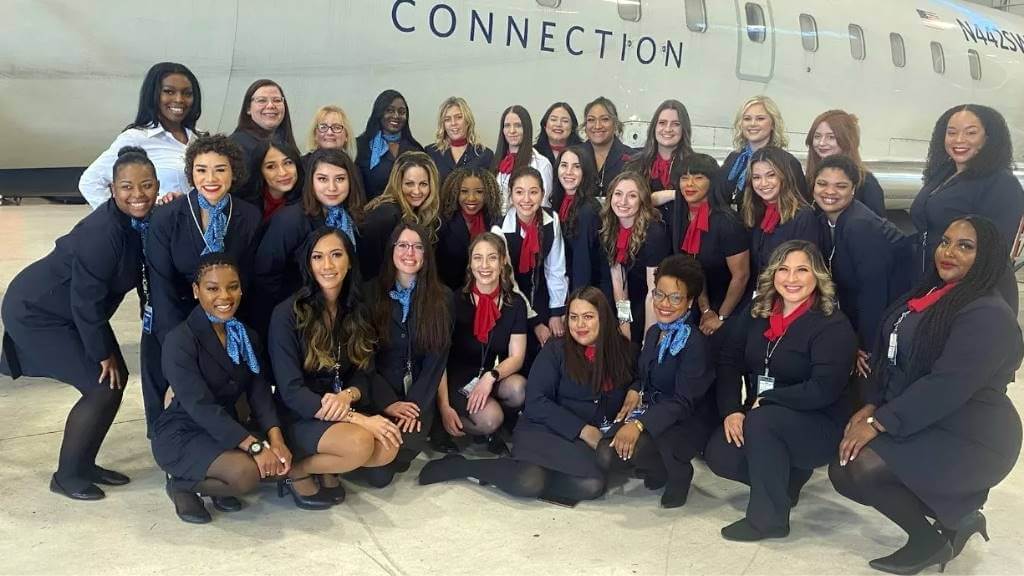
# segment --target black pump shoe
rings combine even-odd
[[[748,519],[744,518],[721,529],[721,536],[727,540],[741,542],[756,542],[764,539],[777,538],[784,538],[788,536],[790,532],[789,526],[762,531],[758,529],[750,523]]]
[[[339,478],[335,475],[337,485],[332,487],[324,486],[322,480],[320,483],[320,490],[319,494],[332,501],[333,505],[341,504],[345,501],[347,493]]]
[[[128,484],[131,481],[129,477],[121,473],[103,468],[95,464],[89,478],[93,483],[112,486],[120,486]]]
[[[277,483],[278,497],[284,497],[286,493],[290,493],[295,504],[298,508],[306,510],[325,510],[330,508],[335,503],[320,490],[315,494],[307,496],[301,494],[294,488],[294,481],[309,479],[309,476],[293,480],[289,478],[282,480]]]
[[[229,513],[240,511],[244,506],[243,501],[235,497],[228,496],[224,497],[211,497],[212,503],[215,509],[222,512]]]
[[[487,437],[487,449],[489,452],[498,456],[507,456],[511,455],[509,447],[500,436],[500,435],[496,433]]]
[[[987,533],[987,521],[984,515],[979,511],[975,511],[959,521],[955,528],[947,528],[939,526],[942,535],[948,539],[953,549],[953,556],[956,557],[961,553],[967,542],[974,534],[979,533],[987,543],[990,539]]]
[[[173,479],[168,475],[165,487],[168,496],[174,505],[177,516],[186,523],[199,524],[211,523],[212,519],[201,498],[195,493],[178,489],[173,486]]]
[[[89,484],[85,487],[79,490],[71,491],[62,486],[57,479],[56,474],[52,475],[49,487],[51,492],[62,495],[74,500],[85,501],[93,501],[105,498],[105,494],[103,490],[93,484]]]
[[[937,549],[927,557],[915,563],[906,563],[895,559],[898,552],[882,558],[871,560],[868,565],[877,570],[898,575],[913,575],[933,565],[939,565],[939,571],[943,572],[946,565],[954,556],[952,547],[949,542],[942,541]]]

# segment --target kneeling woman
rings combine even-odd
[[[543,497],[566,503],[594,499],[605,493],[606,475],[598,464],[597,447],[614,422],[622,420],[631,408],[624,405],[626,391],[634,377],[634,361],[629,341],[618,332],[614,314],[603,293],[595,287],[586,287],[573,293],[569,300],[569,333],[567,338],[554,340],[542,349],[532,367],[527,385],[526,406],[514,432],[514,447],[512,457],[469,461],[460,455],[450,455],[426,464],[418,480],[424,485],[461,478],[472,477],[494,485],[511,495],[532,498]]]
[[[263,375],[250,330],[234,317],[241,301],[241,285],[237,265],[226,255],[214,253],[204,256],[198,264],[192,292],[199,303],[182,323],[168,333],[163,346],[162,365],[169,387],[167,407],[155,420],[152,447],[156,462],[168,474],[167,491],[181,520],[192,523],[205,523],[212,520],[199,495],[211,496],[217,510],[229,512],[241,509],[242,504],[235,497],[255,490],[261,480],[286,474],[290,469],[292,456],[283,438],[269,384]],[[258,438],[240,422],[235,405],[245,394],[254,421],[265,439]]]
[[[746,542],[789,535],[789,512],[815,468],[826,464],[833,458],[850,410],[843,394],[853,366],[857,339],[846,317],[837,309],[834,287],[818,249],[807,241],[790,241],[778,247],[760,277],[742,363],[735,372],[748,375],[747,401],[741,404],[739,379],[718,382],[720,409],[730,402],[734,407],[709,442],[705,452],[706,463],[716,475],[751,485],[746,517],[722,529],[723,538]]]
[[[1008,250],[996,225],[983,217],[972,216],[956,220],[946,229],[934,254],[933,270],[917,288],[895,304],[884,319],[872,375],[876,388],[865,406],[851,418],[839,450],[839,459],[828,471],[838,492],[864,505],[872,506],[909,534],[909,543],[893,554],[869,562],[873,569],[911,575],[934,564],[944,564],[960,552],[970,537],[979,531],[987,541],[986,519],[980,512],[990,489],[1006,477],[1016,463],[1021,445],[1021,422],[1006,390],[1022,360],[1022,339],[1015,315],[997,291],[1008,261]],[[926,516],[938,519],[934,527]]]
[[[108,200],[58,240],[52,253],[19,273],[11,282],[1,304],[4,332],[0,372],[16,379],[22,375],[52,378],[73,385],[82,395],[68,415],[57,470],[50,482],[51,491],[78,500],[96,500],[106,496],[95,484],[120,485],[128,483],[128,477],[95,465],[96,456],[120,407],[128,372],[109,321],[127,292],[142,286],[143,254],[142,237],[159,190],[155,166],[141,148],[122,147],[114,164]]]
[[[604,438],[598,446],[598,460],[605,469],[636,467],[645,480],[645,485],[651,489],[666,486],[661,502],[662,507],[675,508],[685,504],[694,471],[689,461],[702,452],[717,422],[712,398],[707,394],[714,379],[710,352],[705,338],[691,317],[691,308],[701,293],[704,279],[699,263],[685,255],[674,255],[662,261],[656,271],[656,284],[653,294],[655,325],[648,330],[638,364],[639,377],[625,403],[630,407],[640,402],[643,412],[631,418],[615,432],[614,438]]]
[[[393,461],[401,441],[401,431],[383,416],[368,416],[356,411],[355,406],[368,403],[373,360],[368,321],[360,291],[360,280],[352,240],[341,230],[326,225],[314,231],[308,242],[301,262],[304,284],[296,294],[276,306],[270,323],[269,350],[278,394],[285,408],[286,434],[296,456],[288,481],[296,506],[305,509],[323,509],[344,500],[345,494],[335,475],[361,467],[380,467]],[[311,474],[319,475],[319,490]]]

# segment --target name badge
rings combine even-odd
[[[602,422],[600,426],[598,427],[601,432],[605,434],[611,429],[614,423],[610,421],[605,417]]]
[[[629,300],[617,300],[616,305],[617,317],[620,322],[632,322],[633,320],[631,312],[631,304]]]
[[[466,384],[466,385],[459,389],[459,392],[463,395],[467,397],[469,396],[479,383],[480,379],[479,377],[475,377]]]
[[[143,312],[142,323],[142,327],[143,333],[148,334],[152,334],[153,318],[153,308],[148,304],[144,306]]]
[[[765,392],[770,391],[774,389],[775,378],[765,375],[758,375],[757,380],[757,395],[760,396]]]

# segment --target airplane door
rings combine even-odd
[[[742,80],[761,82],[769,82],[774,75],[775,49],[774,19],[770,0],[735,0],[737,23],[738,45],[736,75]]]

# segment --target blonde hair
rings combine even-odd
[[[748,140],[743,136],[742,121],[744,115],[750,107],[759,104],[763,106],[772,120],[773,126],[769,145],[785,149],[788,145],[788,138],[785,133],[785,125],[779,107],[769,96],[760,95],[748,99],[738,111],[735,117],[733,126],[734,134],[733,142],[735,150],[740,150],[746,146]]]
[[[784,224],[794,218],[800,209],[808,205],[806,201],[798,192],[796,177],[790,168],[786,153],[778,147],[768,146],[753,153],[750,159],[749,173],[746,181],[742,203],[740,207],[740,214],[744,223],[748,228],[752,228],[760,223],[766,210],[764,201],[756,193],[753,188],[753,166],[757,163],[767,163],[773,168],[779,180],[778,210],[780,215],[780,224]]]
[[[334,105],[325,105],[320,107],[314,115],[309,134],[307,145],[310,152],[317,150],[316,136],[317,138],[317,125],[324,121],[328,114],[336,114],[340,116],[342,125],[345,132],[345,143],[342,148],[349,156],[353,156],[352,146],[354,139],[351,125],[348,116],[341,107]]]
[[[483,149],[475,130],[476,123],[475,118],[466,100],[460,97],[453,96],[444,100],[438,109],[437,128],[435,135],[435,145],[439,151],[444,152],[450,148],[450,144],[444,126],[444,117],[447,110],[454,106],[459,108],[466,122],[466,137],[468,146],[472,147],[479,152]]]
[[[820,251],[813,243],[802,240],[790,240],[778,246],[758,278],[757,285],[757,295],[751,307],[751,316],[755,318],[767,318],[771,315],[778,293],[774,285],[774,276],[789,254],[800,251],[806,254],[811,265],[812,272],[816,279],[815,301],[811,308],[821,311],[825,316],[830,316],[836,308],[836,297],[835,286]]]
[[[618,218],[613,211],[611,197],[618,184],[624,181],[633,181],[638,188],[640,205],[632,230],[627,251],[628,259],[633,260],[645,242],[648,229],[651,222],[661,222],[661,213],[653,205],[648,180],[635,171],[624,171],[611,181],[607,188],[610,192],[601,210],[600,218],[601,222],[600,237],[601,244],[605,249],[609,264],[614,264],[616,256],[616,241],[620,224]]]
[[[437,231],[440,225],[439,175],[436,166],[432,160],[426,153],[418,151],[408,151],[398,157],[389,176],[388,182],[383,193],[367,204],[365,210],[366,214],[384,204],[393,203],[398,204],[401,210],[403,221],[420,225],[427,230],[431,244],[437,241]],[[406,171],[414,167],[424,168],[428,175],[430,194],[419,208],[415,209],[410,205],[402,192],[402,182]]]

